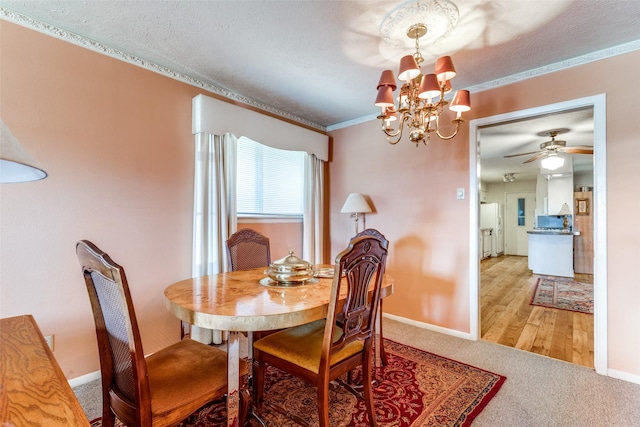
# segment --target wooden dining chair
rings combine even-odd
[[[356,368],[362,366],[362,387],[370,425],[376,426],[371,383],[371,353],[374,336],[375,319],[379,304],[382,281],[389,244],[372,234],[352,239],[345,250],[337,256],[329,305],[326,319],[290,328],[269,335],[254,342],[254,357],[257,363],[255,375],[255,393],[258,413],[262,410],[264,403],[265,372],[267,364],[301,378],[317,388],[319,425],[323,427],[329,427],[329,382],[337,379]],[[353,387],[343,381],[338,381],[356,395],[361,396]],[[287,411],[270,402],[268,404],[283,414],[291,416]],[[299,424],[302,420],[298,417],[293,417]]]
[[[384,340],[382,324],[382,320],[383,300],[381,299],[379,303],[378,312],[379,310],[378,320],[380,323],[378,333],[380,338],[374,341],[374,345],[378,345],[380,356],[381,361],[383,366],[388,366],[388,360],[386,352],[384,348]],[[374,236],[380,239],[388,248],[388,241],[382,233],[375,229],[370,228],[362,231],[356,234],[352,239],[363,236]],[[376,364],[378,362],[374,359]]]
[[[227,392],[227,355],[224,351],[187,338],[145,357],[132,300],[124,269],[91,242],[83,240],[76,244],[76,254],[81,265],[94,317],[101,366],[103,407],[102,426],[114,427],[115,417],[129,427],[168,426],[178,423],[209,402],[224,397]],[[240,419],[244,423],[250,402],[246,387],[241,390]],[[241,362],[240,372],[246,372],[246,362]]]
[[[241,229],[232,234],[226,242],[226,246],[230,271],[245,270],[261,267],[267,267],[271,264],[270,245],[268,238],[254,230],[250,229]]]

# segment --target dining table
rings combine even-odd
[[[240,391],[240,338],[243,333],[274,330],[296,326],[325,318],[327,314],[333,280],[333,270],[331,265],[316,265],[316,272],[323,272],[302,283],[285,284],[274,281],[268,277],[264,267],[248,270],[235,271],[190,278],[169,285],[164,291],[165,307],[180,320],[202,328],[214,329],[228,332],[227,347],[228,366],[227,425],[235,427],[239,426]],[[390,275],[384,274],[380,298],[385,298],[393,294],[394,282]],[[380,341],[380,328],[381,316],[379,311],[376,326],[376,339]],[[249,339],[249,358],[252,353],[252,345]],[[380,344],[373,346],[379,352]]]

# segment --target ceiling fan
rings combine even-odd
[[[593,154],[593,146],[578,146],[566,147],[566,141],[560,140],[555,140],[555,138],[559,132],[557,131],[552,131],[548,133],[552,140],[540,144],[540,150],[536,151],[504,156],[506,158],[535,154],[535,155],[522,163],[529,163],[544,157],[547,156],[556,156],[561,153],[574,154]]]

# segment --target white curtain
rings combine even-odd
[[[193,260],[192,275],[195,277],[228,271],[225,242],[237,228],[236,201],[236,138],[233,134],[217,135],[202,132],[195,134],[194,210],[193,233]],[[213,342],[217,344],[222,342],[222,331],[213,331],[191,325],[191,338],[206,343]]]
[[[323,241],[322,237],[324,200],[324,162],[316,157],[314,154],[305,154],[304,177],[304,201],[303,224],[303,259],[315,264],[321,263],[323,249],[322,245]]]

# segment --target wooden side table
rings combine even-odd
[[[0,319],[0,426],[90,426],[88,419],[46,342],[32,315],[24,315],[15,317]]]

